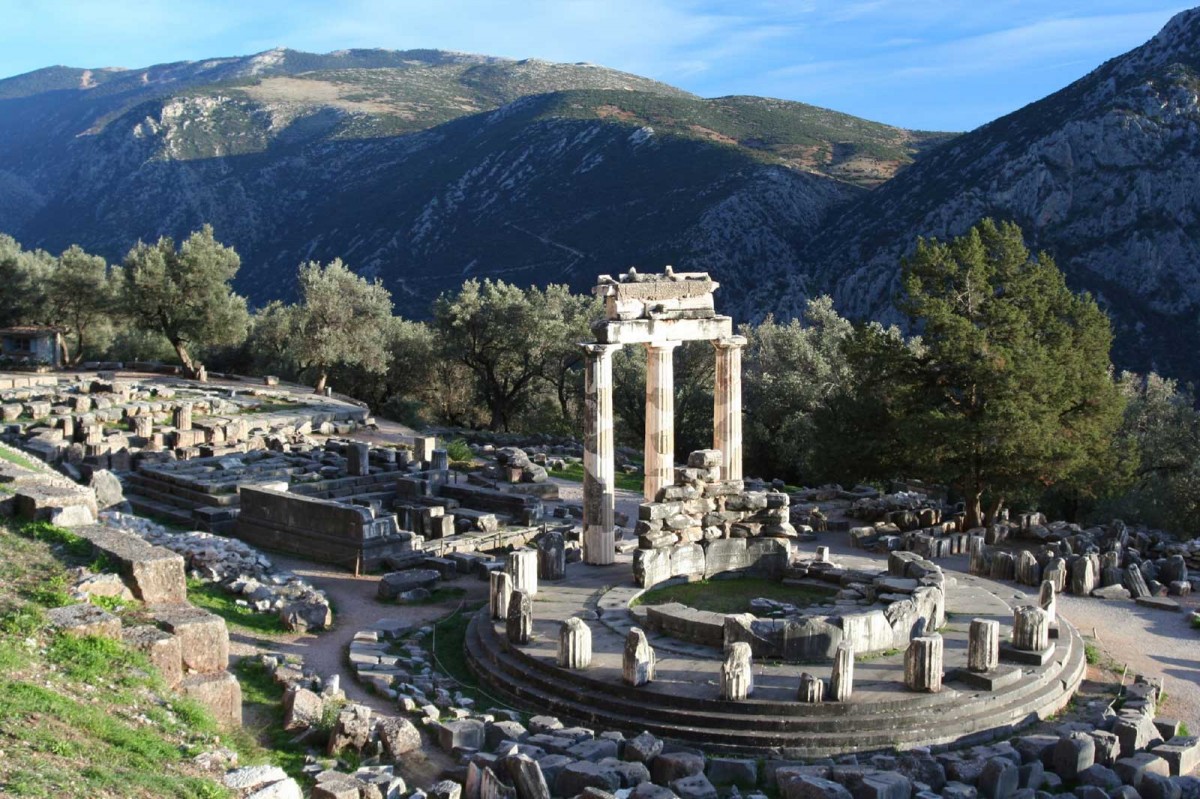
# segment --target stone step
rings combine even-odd
[[[178,502],[187,504],[180,507],[223,506],[237,506],[240,500],[238,493],[212,493],[199,491],[138,473],[132,473],[125,478],[125,484],[147,495],[160,497],[164,502],[166,497],[172,497]]]
[[[754,713],[755,702],[744,703],[740,713],[682,711],[649,704],[643,692],[639,702],[624,701],[615,686],[604,685],[601,691],[582,689],[569,672],[557,672],[555,682],[508,653],[493,630],[485,617],[477,617],[471,624],[467,639],[468,661],[475,672],[497,690],[539,708],[590,724],[602,724],[636,733],[644,729],[680,742],[700,742],[723,751],[760,752],[767,748],[784,749],[788,756],[817,757],[845,751],[868,751],[924,745],[940,746],[982,742],[1006,735],[1036,717],[1051,714],[1068,700],[1062,685],[1077,685],[1084,668],[1082,645],[1070,645],[1062,669],[1052,669],[1027,683],[1020,692],[944,707],[919,709],[910,713],[872,712],[860,704],[792,705],[793,711],[806,715],[774,716]]]
[[[139,515],[146,516],[190,529],[194,529],[194,525],[190,511],[172,505],[168,505],[137,494],[126,494],[126,499],[135,513]]]

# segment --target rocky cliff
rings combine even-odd
[[[917,235],[944,237],[962,233],[984,215],[1015,220],[1022,226],[1032,247],[1052,253],[1074,288],[1092,291],[1113,316],[1117,332],[1116,359],[1123,365],[1197,378],[1200,374],[1195,353],[1200,341],[1200,63],[1200,9],[1180,13],[1147,44],[1110,61],[1065,89],[949,142],[867,196],[853,201],[807,242],[797,241],[800,265],[785,277],[789,289],[762,298],[766,307],[789,311],[814,292],[831,291],[841,311],[860,317],[889,317],[900,258],[913,250]]]

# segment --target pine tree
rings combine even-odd
[[[903,295],[898,304],[922,335],[921,348],[895,350],[897,357],[912,360],[895,371],[903,385],[895,386],[905,405],[899,410],[897,432],[917,476],[946,482],[965,498],[967,526],[977,527],[993,517],[1010,498],[1066,482],[1109,456],[1124,404],[1113,378],[1109,351],[1113,339],[1108,319],[1088,294],[1073,294],[1051,258],[1044,253],[1031,257],[1018,225],[984,220],[952,242],[921,241],[913,257],[903,264]]]

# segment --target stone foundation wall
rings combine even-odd
[[[259,547],[289,552],[311,559],[351,568],[357,564],[366,570],[382,565],[385,558],[404,556],[422,548],[422,537],[399,529],[394,515],[377,516],[372,508],[307,497],[284,491],[243,486],[241,490],[241,507],[235,530],[237,537]]]

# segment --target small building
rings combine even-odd
[[[62,339],[61,333],[57,328],[46,326],[27,325],[5,328],[0,328],[0,358],[27,362],[31,365],[44,364],[54,367],[61,367]]]

